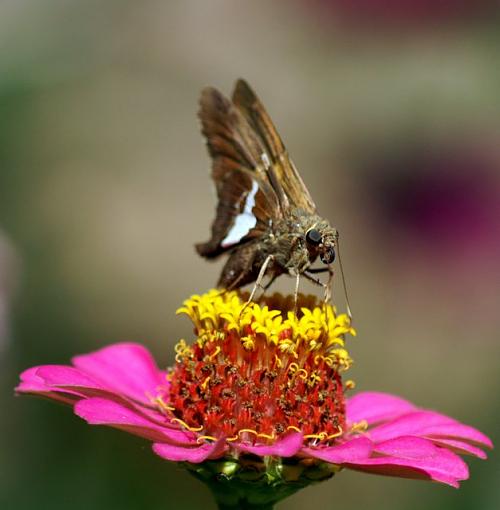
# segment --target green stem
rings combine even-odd
[[[219,509],[220,510],[273,510],[276,502],[284,498],[284,495],[267,494],[266,490],[262,491],[262,487],[252,485],[248,486],[238,484],[236,487],[232,484],[209,484]]]

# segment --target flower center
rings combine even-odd
[[[213,438],[253,440],[258,438],[271,441],[290,430],[300,431],[313,442],[332,441],[345,430],[345,403],[341,372],[349,367],[351,360],[344,346],[344,334],[354,332],[346,315],[335,315],[335,309],[329,305],[317,306],[315,298],[299,296],[299,314],[292,313],[292,301],[277,294],[265,300],[263,305],[252,303],[248,304],[235,292],[211,291],[204,295],[191,297],[178,312],[187,314],[193,322],[197,339],[192,346],[182,340],[176,347],[176,363],[169,373],[171,385],[169,401],[176,419],[187,428]]]

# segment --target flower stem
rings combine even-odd
[[[221,503],[218,504],[218,509],[221,510],[274,510],[274,505],[260,504],[262,505],[255,505],[243,502],[235,505],[228,505]]]
[[[244,487],[239,486],[237,490],[225,484],[216,486],[212,485],[210,487],[215,498],[219,510],[273,510],[275,503],[284,498],[283,494],[278,496],[266,494],[265,490],[263,494],[258,486]]]
[[[324,463],[317,463],[313,465],[302,464],[298,461],[290,460],[286,462],[278,458],[267,458],[263,460],[227,458],[220,460],[211,460],[198,464],[184,463],[190,474],[207,485],[211,491],[220,510],[273,510],[275,505],[303,488],[330,478],[334,475],[331,465]]]

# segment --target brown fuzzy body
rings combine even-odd
[[[240,287],[253,282],[257,279],[260,269],[268,257],[272,255],[272,259],[265,273],[273,279],[282,274],[288,274],[293,276],[304,273],[318,257],[323,246],[311,247],[306,240],[306,234],[310,229],[314,228],[321,232],[324,242],[333,245],[337,234],[335,229],[330,226],[328,222],[316,215],[308,214],[299,209],[291,211],[290,215],[270,227],[268,232],[257,239],[251,240],[231,251],[218,283],[220,287],[231,289]]]
[[[263,105],[245,81],[237,80],[231,101],[217,90],[209,87],[203,90],[200,101],[199,117],[212,161],[212,175],[218,199],[216,214],[211,230],[211,239],[195,246],[199,254],[209,259],[228,253],[229,257],[222,271],[218,285],[227,289],[235,289],[256,281],[256,286],[262,286],[263,276],[270,276],[270,281],[282,274],[297,276],[304,275],[310,280],[324,286],[312,274],[323,270],[333,274],[330,265],[334,260],[338,232],[316,213],[316,207],[309,193]],[[319,257],[326,267],[310,271],[310,266]]]

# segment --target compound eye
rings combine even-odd
[[[329,264],[333,263],[335,259],[335,252],[333,248],[332,248],[320,254],[320,258],[323,263],[328,265]]]
[[[320,244],[322,240],[322,237],[320,232],[316,229],[312,228],[313,229],[308,230],[306,234],[306,241],[310,244],[314,246],[316,246]]]

